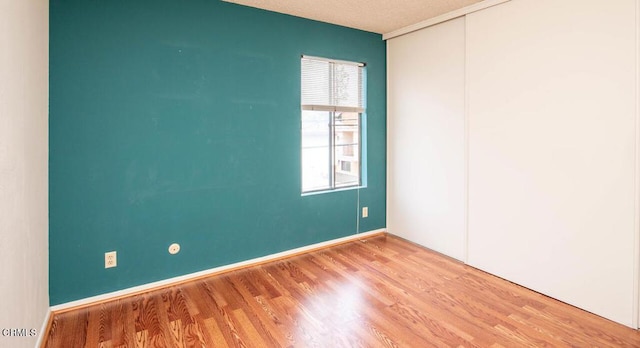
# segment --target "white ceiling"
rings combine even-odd
[[[482,0],[224,0],[224,1],[291,15],[383,34],[477,3]]]

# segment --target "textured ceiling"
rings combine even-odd
[[[316,20],[382,34],[390,32],[443,14],[482,1],[480,0],[224,0],[224,1]]]

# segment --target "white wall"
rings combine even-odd
[[[35,329],[39,332],[49,308],[48,289],[48,35],[48,0],[0,0],[0,244],[2,248],[0,259],[2,278],[0,285],[0,297],[2,304],[0,315],[0,328]],[[7,337],[0,334],[0,347],[33,347],[38,337]]]
[[[429,70],[448,66],[450,50],[434,39],[418,32],[388,40],[389,108],[389,231],[457,258],[460,253],[447,251],[439,245],[451,239],[449,233],[459,234],[457,224],[467,218],[466,261],[471,265],[629,326],[635,326],[635,294],[637,239],[636,214],[636,135],[637,71],[636,0],[513,0],[506,3],[467,15],[464,42],[465,91],[466,101],[443,96],[437,85],[446,90],[458,83],[458,77],[428,74],[411,77],[407,63],[430,65]],[[464,192],[467,179],[468,208],[465,217],[438,225],[445,227],[431,235],[432,217],[450,198],[440,194],[424,197],[425,185],[441,186],[433,172],[443,166],[441,159],[452,157],[451,148],[441,147],[445,140],[434,143],[426,140],[444,128],[433,113],[428,113],[429,122],[421,119],[418,112],[439,103],[458,116],[461,106],[466,114],[467,172],[460,166],[448,166],[455,181],[446,189],[451,192]],[[445,133],[453,143],[459,143],[460,128],[454,126],[452,131]],[[445,58],[432,60],[415,57],[426,51],[432,56],[442,54]],[[405,179],[416,183],[421,179],[434,180],[428,184],[407,184]],[[425,214],[416,206],[421,204],[427,209]],[[415,166],[410,157],[421,163]]]
[[[465,23],[463,18],[459,18],[388,41],[388,184],[388,228],[390,232],[458,259],[464,258],[465,205],[464,175],[465,165],[464,110],[464,45]]]
[[[633,312],[634,245],[636,57],[635,0],[598,1],[570,0],[515,0],[467,16],[467,49],[469,137],[469,264],[564,301],[625,324],[632,325]]]

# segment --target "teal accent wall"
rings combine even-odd
[[[212,0],[50,0],[50,301],[54,305],[148,283],[362,232],[385,227],[386,107],[385,44],[380,35]],[[300,194],[300,58],[301,54],[367,62],[367,188],[304,196]],[[118,268],[104,269],[104,252],[118,251]],[[369,206],[369,217],[358,221],[358,195],[361,206]],[[175,241],[183,247],[178,255],[170,255],[166,248]]]

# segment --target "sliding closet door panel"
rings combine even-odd
[[[464,251],[465,207],[464,155],[464,17],[392,39],[387,42],[388,54],[388,228],[390,232],[427,247],[458,259],[463,259]]]
[[[627,325],[632,323],[634,247],[635,105],[636,101],[635,0],[598,1],[570,0],[514,0],[467,16],[466,42],[469,142],[469,201],[468,262],[474,266],[564,301]]]

